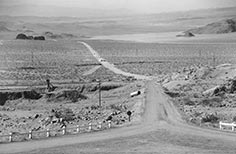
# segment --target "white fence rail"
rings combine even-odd
[[[71,127],[65,127],[65,126],[59,129],[49,129],[42,131],[34,131],[30,130],[29,132],[25,133],[9,133],[8,135],[4,135],[0,136],[0,143],[15,142],[30,140],[35,139],[40,139],[47,138],[55,136],[62,136],[68,134],[75,134],[88,132],[99,131],[112,128],[111,127],[111,121],[107,121],[109,122],[104,124],[102,122],[94,123],[90,123],[86,125],[78,125]]]
[[[225,123],[220,121],[219,124],[219,126],[221,130],[225,127],[231,127],[231,130],[234,131],[236,126],[236,123]]]

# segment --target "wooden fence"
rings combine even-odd
[[[234,131],[236,126],[236,123],[225,123],[220,121],[219,124],[219,126],[221,130],[225,127],[230,127],[232,131]]]
[[[9,133],[8,135],[4,135],[0,136],[0,143],[4,143],[17,142],[24,141],[41,139],[46,138],[57,136],[61,136],[71,134],[87,133],[92,132],[99,131],[112,128],[111,127],[111,121],[106,122],[108,123],[97,122],[99,123],[90,123],[86,125],[78,125],[71,127],[65,127],[65,126],[59,129],[48,129],[41,131],[34,131],[30,130],[29,132],[25,133]]]

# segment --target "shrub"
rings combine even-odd
[[[221,97],[214,97],[210,98],[207,98],[202,100],[201,103],[203,106],[218,107],[222,106],[221,105],[222,99]]]
[[[195,102],[193,101],[189,98],[184,98],[183,100],[185,105],[187,105],[191,106],[195,105]]]
[[[202,118],[202,122],[205,122],[203,123],[208,122],[214,123],[218,122],[219,118],[220,117],[215,116],[217,115],[211,114],[210,115],[206,115],[206,116]]]

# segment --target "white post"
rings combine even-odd
[[[78,124],[76,127],[76,131],[78,134],[80,130],[80,126]]]
[[[47,129],[46,132],[46,137],[50,137],[50,129]]]
[[[32,139],[32,130],[30,130],[29,133],[28,137],[30,138],[28,139]]]
[[[234,131],[234,126],[232,126],[232,131]]]
[[[92,129],[92,123],[89,123],[89,128],[88,128],[90,132]]]
[[[108,128],[111,128],[111,121],[108,121]]]
[[[62,131],[63,135],[67,134],[66,133],[66,126],[63,126]]]
[[[9,133],[9,142],[12,142],[12,133]]]
[[[101,129],[102,127],[102,122],[98,122],[98,129]]]
[[[219,123],[220,130],[222,130],[221,120]]]

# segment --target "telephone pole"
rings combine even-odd
[[[99,107],[103,106],[101,104],[101,80],[98,80],[99,88]]]

